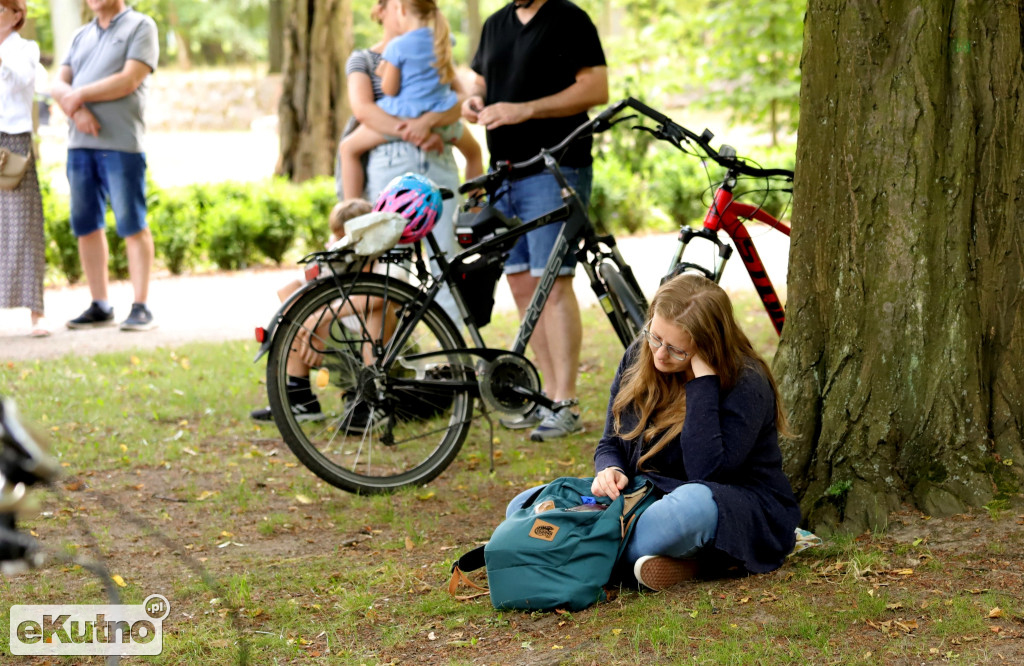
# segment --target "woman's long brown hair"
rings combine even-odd
[[[421,19],[433,21],[434,50],[435,60],[432,64],[437,71],[442,84],[449,84],[455,79],[455,71],[452,62],[451,38],[449,24],[437,5],[436,0],[401,0],[408,11],[412,12]]]
[[[648,320],[652,320],[655,314],[687,331],[704,359],[718,374],[722,390],[729,390],[736,384],[745,364],[751,362],[757,365],[768,380],[775,395],[777,428],[782,435],[788,433],[788,425],[777,386],[768,365],[757,353],[735,319],[731,302],[724,290],[714,282],[698,275],[682,275],[671,279],[658,289],[649,307]],[[642,435],[646,448],[638,463],[638,468],[677,438],[682,429],[686,412],[685,397],[686,373],[661,373],[654,367],[652,348],[645,341],[640,346],[634,362],[624,371],[612,409],[616,434],[629,441]],[[637,425],[627,432],[621,432],[621,413],[627,409],[634,409],[638,418]]]

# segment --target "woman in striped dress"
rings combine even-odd
[[[13,190],[0,190],[0,308],[28,307],[31,312],[32,336],[44,336],[50,334],[41,321],[44,313],[43,288],[45,269],[45,240],[42,203],[32,145],[32,103],[39,60],[39,47],[34,41],[23,39],[17,31],[24,25],[26,14],[26,0],[0,0],[0,147],[31,157],[29,167],[18,187]]]

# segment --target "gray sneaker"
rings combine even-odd
[[[148,309],[145,304],[133,303],[131,311],[128,317],[120,324],[120,330],[125,331],[147,331],[156,327],[152,314]]]
[[[524,415],[499,419],[500,424],[504,427],[508,429],[514,430],[536,428],[545,418],[552,414],[551,410],[541,405],[537,404],[531,410]]]
[[[530,434],[531,441],[544,441],[576,433],[583,432],[583,427],[581,421],[581,415],[572,413],[570,407],[564,407],[550,414]]]

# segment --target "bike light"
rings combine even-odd
[[[320,273],[320,265],[316,263],[311,264],[305,269],[304,274],[307,281],[312,281],[319,277]]]
[[[257,341],[262,344],[266,339],[267,335],[266,329],[262,327],[255,327],[255,337]]]

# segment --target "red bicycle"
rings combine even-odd
[[[673,145],[684,153],[711,160],[725,168],[725,174],[713,187],[713,196],[701,228],[695,229],[685,225],[680,231],[678,245],[664,280],[685,272],[697,272],[719,283],[735,245],[777,333],[781,335],[786,314],[745,223],[751,220],[762,223],[788,236],[791,228],[764,208],[764,204],[773,192],[792,193],[792,186],[773,188],[780,178],[784,183],[792,183],[794,172],[786,169],[765,169],[751,165],[749,161],[738,157],[735,148],[724,144],[717,151],[709,144],[714,135],[707,128],[699,135],[676,123],[666,116],[633,98],[628,98],[617,103],[602,113],[603,117],[611,118],[627,106],[656,122],[658,127],[636,125],[633,129],[649,132],[657,138]],[[718,255],[713,268],[683,260],[684,253],[693,239],[704,239],[717,247]],[[764,180],[764,187],[736,192],[742,177]],[[755,204],[738,200],[760,195],[761,200]],[[732,241],[731,245],[719,237],[719,231],[724,231]]]

